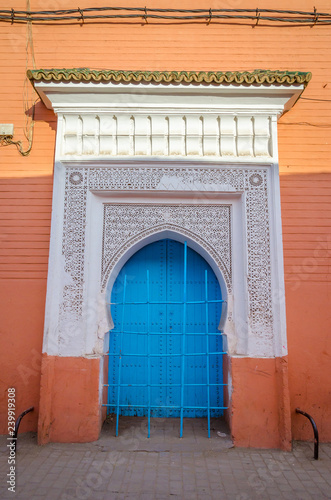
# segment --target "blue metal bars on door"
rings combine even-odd
[[[161,240],[146,247],[133,256],[123,268],[118,278],[118,291],[112,295],[115,328],[110,334],[108,373],[108,384],[104,384],[108,392],[107,413],[116,413],[116,437],[119,432],[119,415],[135,415],[148,416],[148,437],[150,437],[151,417],[156,416],[180,416],[180,437],[183,436],[184,416],[208,416],[208,437],[210,437],[211,417],[223,414],[223,390],[222,365],[222,335],[217,328],[223,302],[218,281],[211,268],[202,257],[187,246],[172,240]]]

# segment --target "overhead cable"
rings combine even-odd
[[[317,25],[331,25],[331,13],[317,12],[315,7],[313,12],[304,11],[269,9],[174,9],[162,9],[142,7],[116,7],[98,7],[54,10],[30,11],[17,10],[11,9],[0,10],[0,21],[13,23],[74,22],[83,23],[87,21],[117,20],[130,20],[143,19],[146,23],[150,20],[156,22],[160,20],[169,21],[185,21],[190,22],[203,21],[209,24],[213,22],[233,22],[237,21],[255,22],[255,27],[265,21],[265,25],[272,23],[287,23],[291,25],[307,25],[313,27]]]

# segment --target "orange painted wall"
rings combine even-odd
[[[233,357],[231,361],[232,393],[231,397],[230,426],[234,444],[243,447],[280,448],[287,450],[291,450],[291,429],[290,406],[287,371],[288,367],[288,357],[272,359],[261,359]]]
[[[214,22],[182,24],[170,23],[154,24],[145,22],[57,25],[33,25],[32,30],[36,67],[81,67],[123,69],[231,70],[280,69],[312,71],[313,78],[303,95],[292,110],[281,118],[279,124],[279,145],[286,287],[289,349],[288,361],[293,433],[294,438],[308,438],[312,433],[302,417],[294,415],[293,410],[299,405],[314,416],[320,429],[321,440],[331,440],[329,375],[330,369],[330,299],[331,153],[330,138],[331,116],[331,26],[299,27],[273,27],[221,24]],[[36,107],[34,143],[31,156],[22,158],[13,146],[0,148],[0,254],[1,362],[5,369],[1,371],[1,412],[5,406],[5,389],[14,385],[17,390],[17,411],[33,404],[37,407],[39,398],[39,367],[34,368],[36,375],[30,377],[28,388],[20,374],[20,365],[30,367],[35,352],[41,352],[51,209],[51,197],[56,117],[39,102]],[[31,53],[26,53],[26,25],[0,23],[0,39],[2,50],[0,73],[0,123],[15,123],[15,140],[22,139],[26,116],[23,111],[24,82],[26,67],[32,67]],[[251,0],[242,0],[235,5],[239,8],[251,7],[308,10],[331,11],[329,0],[292,0],[291,5],[285,0],[259,0],[252,4]],[[181,8],[220,8],[218,0],[181,0]],[[22,430],[36,430],[36,414],[30,414],[22,424]],[[51,8],[67,8],[77,4],[66,0],[57,0],[46,4]],[[79,7],[107,5],[103,0],[81,0]],[[157,5],[162,8],[179,7],[175,0],[158,0]],[[117,5],[145,6],[146,1],[120,0]],[[44,0],[30,0],[32,10],[45,9]],[[24,10],[26,0],[13,0],[11,7]],[[0,432],[6,432],[5,416],[2,412]],[[29,103],[36,97],[29,85]],[[222,3],[222,7],[234,7],[230,1]]]
[[[99,380],[100,360],[70,357],[65,358],[43,355],[42,362],[42,383],[40,389],[40,413],[38,427],[38,441],[40,445],[49,442],[86,442],[98,440],[101,425],[101,415],[99,389]]]

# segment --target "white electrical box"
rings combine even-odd
[[[0,124],[0,136],[13,137],[14,133],[14,125],[12,124]]]

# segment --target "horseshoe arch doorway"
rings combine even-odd
[[[203,257],[187,245],[171,239],[162,239],[145,246],[136,252],[124,265],[118,275],[112,289],[111,300],[111,310],[114,326],[109,335],[107,402],[107,414],[116,414],[116,435],[118,434],[119,416],[147,416],[150,433],[150,417],[180,417],[182,436],[183,418],[207,417],[210,436],[210,418],[222,416],[224,408],[223,357],[222,335],[218,328],[222,313],[223,303],[221,289],[216,275]]]

